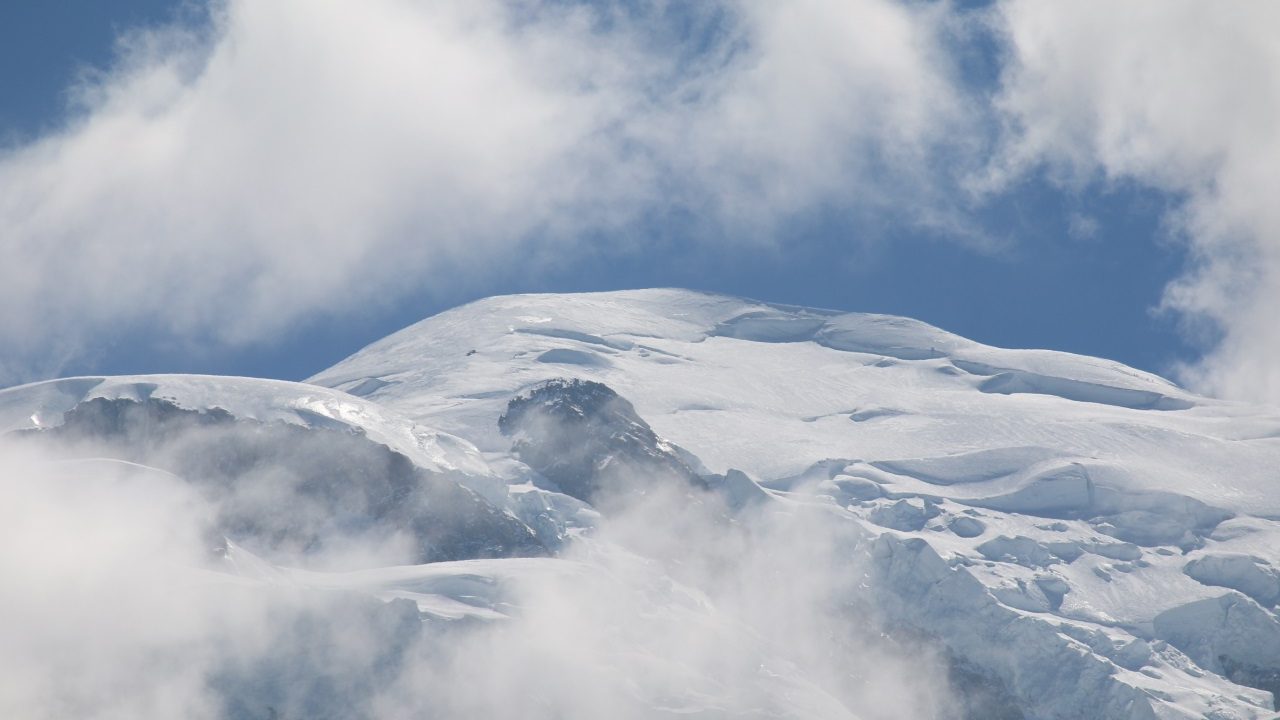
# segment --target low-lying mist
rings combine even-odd
[[[446,618],[375,588],[324,589],[289,571],[246,574],[229,561],[225,535],[227,514],[276,522],[303,508],[299,518],[347,517],[344,522],[306,525],[318,547],[340,547],[343,568],[413,562],[416,539],[431,528],[406,529],[408,553],[388,552],[388,533],[346,532],[369,508],[386,476],[341,476],[336,494],[323,494],[303,482],[272,482],[262,472],[241,474],[237,493],[209,493],[206,483],[233,459],[206,455],[171,473],[119,460],[61,459],[93,448],[9,438],[0,443],[0,568],[7,590],[0,595],[5,641],[0,647],[0,716],[28,718],[225,718],[240,720],[343,718],[655,718],[676,715],[709,718],[972,718],[949,690],[947,657],[927,640],[881,625],[866,594],[875,581],[865,555],[869,536],[833,506],[767,495],[737,508],[719,487],[636,482],[643,490],[563,545],[557,558],[540,561],[465,559],[438,567],[470,581],[504,586],[499,619]],[[226,425],[187,423],[175,448],[225,448]],[[455,591],[451,600],[482,605],[485,599]],[[280,558],[302,557],[293,546],[276,545]]]

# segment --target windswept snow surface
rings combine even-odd
[[[308,381],[355,394],[476,444],[516,489],[529,492],[538,479],[514,457],[497,424],[511,399],[557,377],[601,382],[629,401],[657,435],[696,458],[721,487],[750,483],[782,515],[800,506],[822,509],[862,537],[847,565],[869,579],[858,601],[870,602],[880,623],[929,638],[958,662],[999,684],[1027,718],[1274,718],[1269,690],[1280,689],[1280,656],[1274,656],[1280,588],[1280,410],[1227,403],[1193,395],[1161,378],[1109,361],[1055,351],[993,349],[910,319],[783,306],[680,289],[490,298],[435,316],[373,344]]]
[[[0,563],[8,582],[43,587],[40,603],[0,596],[30,617],[44,603],[59,613],[21,627],[36,653],[0,648],[0,667],[32,682],[0,684],[0,716],[65,717],[69,691],[81,717],[342,718],[807,718],[981,720],[1235,720],[1275,718],[1272,691],[1280,690],[1280,409],[1208,400],[1118,363],[1057,352],[990,348],[910,319],[783,306],[677,289],[595,294],[494,297],[443,313],[377,342],[303,384],[240,378],[165,376],[69,378],[0,391],[0,430],[20,453],[0,456],[8,522],[0,525]],[[323,546],[328,533],[347,533],[346,565],[305,566],[259,551],[263,528]],[[445,563],[399,564],[361,546],[375,525],[456,550]],[[204,423],[236,431],[202,455],[154,451],[171,439],[151,419],[176,415],[197,442]],[[85,459],[43,466],[33,457],[77,438],[103,436],[126,445],[114,461]],[[118,533],[112,512],[141,528],[174,526],[184,543],[148,551],[152,532]],[[200,546],[229,503],[257,521]],[[77,527],[135,541],[78,547]],[[90,637],[74,664],[48,638]],[[196,475],[211,471],[237,493],[220,496]],[[261,450],[279,437],[299,444],[293,456]],[[136,568],[147,584],[117,583],[115,568]],[[265,469],[219,452],[251,447]],[[115,610],[109,622],[85,608],[100,596]],[[144,426],[116,433],[130,406]],[[166,473],[119,461],[155,457]],[[77,487],[95,502],[60,504]],[[592,507],[602,486],[616,501]]]

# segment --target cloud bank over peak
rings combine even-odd
[[[645,7],[548,2],[370,0],[362,3],[230,0],[212,6],[210,28],[162,27],[125,36],[118,65],[78,90],[80,112],[62,129],[0,158],[0,230],[8,259],[0,273],[0,303],[41,309],[4,319],[0,334],[34,348],[19,364],[72,355],[101,328],[141,322],[182,337],[241,343],[259,340],[298,320],[392,298],[421,285],[447,287],[514,258],[564,253],[589,236],[643,243],[629,228],[646,215],[678,213],[697,218],[697,236],[770,240],[784,218],[825,202],[859,206],[887,203],[869,177],[919,185],[929,151],[943,134],[935,119],[955,115],[956,101],[931,35],[941,11],[882,2],[708,3],[695,9],[662,3]],[[56,338],[70,338],[60,354],[48,352]]]
[[[3,163],[3,221],[23,261],[8,267],[27,282],[5,282],[12,301],[46,296],[58,320],[69,322],[85,310],[106,322],[149,315],[176,331],[212,333],[232,342],[261,337],[304,313],[358,300],[386,282],[406,282],[402,267],[419,270],[527,229],[543,210],[519,206],[525,197],[555,202],[556,187],[541,187],[537,178],[583,136],[589,118],[574,93],[536,76],[550,51],[502,31],[493,3],[434,4],[421,7],[395,1],[366,3],[230,2],[216,13],[214,37],[206,47],[173,41],[186,30],[170,27],[133,38],[118,69],[89,92],[86,112],[65,131],[12,153]],[[531,218],[522,227],[512,215]]]
[[[1167,288],[1163,308],[1209,336],[1207,358],[1182,372],[1196,388],[1228,396],[1280,398],[1280,381],[1268,358],[1280,335],[1268,318],[1280,297],[1280,221],[1273,206],[1278,52],[1269,41],[1278,12],[1260,3],[1075,3],[1063,7],[1011,0],[974,10],[947,3],[840,0],[642,3],[559,0],[369,0],[365,2],[210,0],[206,20],[133,31],[121,37],[116,65],[74,88],[75,110],[62,128],[0,154],[0,304],[26,310],[0,316],[0,339],[12,350],[0,364],[2,382],[49,375],[122,329],[162,335],[175,342],[238,346],[262,342],[298,324],[390,306],[412,293],[501,292],[500,277],[566,264],[565,258],[654,250],[665,237],[717,251],[805,242],[794,228],[835,216],[849,246],[867,238],[943,237],[989,252],[1002,246],[978,219],[984,204],[1016,193],[1027,178],[1047,176],[1069,192],[1131,184],[1166,194],[1175,209],[1165,223],[1188,249],[1189,268]],[[976,79],[967,64],[981,42],[993,42],[991,80]]]

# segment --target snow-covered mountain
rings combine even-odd
[[[321,681],[351,668],[300,650],[291,634],[273,652],[240,650],[211,663],[213,706],[230,717],[510,717],[1115,718],[1268,718],[1280,681],[1280,408],[1217,402],[1118,363],[1057,352],[993,349],[910,319],[784,306],[681,290],[644,291],[490,298],[435,316],[375,343],[302,384],[238,378],[167,376],[59,380],[0,391],[0,428],[18,445],[152,466],[183,479],[211,509],[201,532],[216,540],[203,583],[312,597],[377,598],[272,610],[362,628],[360,633],[321,632],[379,669],[351,688]],[[403,617],[414,607],[422,622],[407,636]]]

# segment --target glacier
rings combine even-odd
[[[434,316],[374,343],[304,382],[180,375],[68,378],[0,390],[0,429],[8,447],[39,453],[54,476],[138,475],[186,488],[201,548],[171,580],[218,600],[188,606],[233,627],[271,627],[269,646],[242,643],[209,659],[197,695],[213,717],[594,717],[817,718],[1236,719],[1276,717],[1273,693],[1280,690],[1280,490],[1280,409],[1200,397],[1161,378],[1111,361],[1059,352],[992,348],[907,318],[803,308],[678,289],[492,297]],[[226,621],[227,604],[257,608]]]

